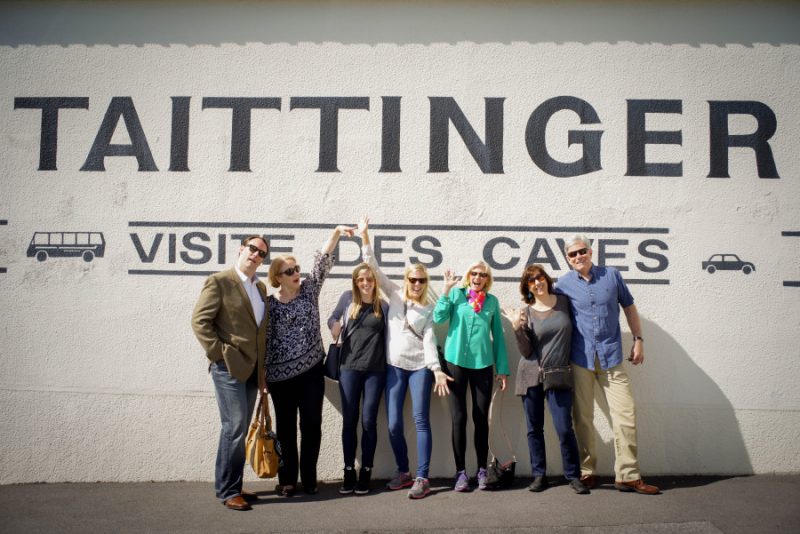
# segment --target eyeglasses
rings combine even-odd
[[[426,284],[428,280],[427,278],[419,278],[409,277],[408,280],[409,284],[413,285],[418,283],[421,284]]]
[[[579,255],[586,255],[589,249],[587,248],[582,248],[577,250],[566,253],[569,258],[574,258],[578,256]]]
[[[532,284],[537,281],[542,282],[546,281],[546,279],[545,275],[540,273],[540,274],[533,276],[529,277],[527,282],[528,284]]]
[[[259,257],[263,259],[267,256],[267,251],[265,250],[260,249],[257,247],[251,244],[247,244],[248,250],[249,248],[250,253],[257,253]]]
[[[488,278],[488,273],[484,272],[473,271],[469,273],[471,277],[478,277],[484,279]]]
[[[279,274],[289,276],[293,275],[295,273],[300,273],[301,269],[299,265],[295,265],[297,266],[290,268],[283,271],[279,271]]]

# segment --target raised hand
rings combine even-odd
[[[443,294],[445,295],[449,294],[450,290],[457,284],[460,278],[459,276],[456,276],[455,272],[451,269],[447,269],[444,274],[444,283]]]

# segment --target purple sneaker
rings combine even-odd
[[[457,472],[455,485],[454,486],[454,491],[459,492],[466,492],[470,491],[469,480],[464,470]]]
[[[488,476],[487,472],[485,468],[480,468],[476,476],[478,483],[478,490],[486,490],[488,483]]]

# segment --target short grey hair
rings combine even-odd
[[[571,247],[579,243],[585,245],[586,247],[591,249],[592,245],[592,242],[586,235],[577,233],[569,236],[565,241],[564,248],[565,253]]]

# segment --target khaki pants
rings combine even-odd
[[[573,419],[579,447],[581,475],[593,475],[596,468],[595,432],[594,423],[594,396],[595,382],[600,386],[600,393],[608,404],[614,436],[615,452],[615,463],[614,468],[617,481],[629,482],[641,478],[637,457],[637,439],[634,401],[630,385],[630,381],[621,364],[605,371],[601,369],[599,359],[595,359],[595,370],[590,370],[576,365],[572,365],[574,377],[574,398]]]

